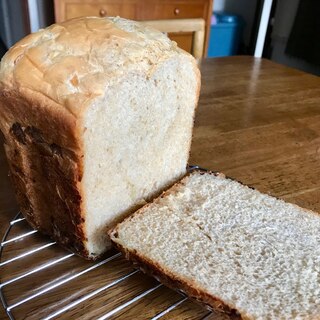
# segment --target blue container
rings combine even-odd
[[[243,27],[243,23],[242,19],[238,16],[234,15],[230,15],[222,13],[216,13],[212,15],[210,36],[208,50],[208,57],[218,57],[229,56],[237,54],[238,49]]]

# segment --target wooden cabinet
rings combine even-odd
[[[99,4],[91,3],[93,4],[68,2],[65,4],[64,17],[56,21],[59,21],[71,19],[76,17],[87,16],[98,16],[102,17],[107,16],[121,16],[130,19],[134,19],[136,15],[135,12],[135,7],[133,4],[111,3],[103,3]]]
[[[207,49],[212,9],[212,0],[54,0],[55,6],[55,15],[56,23],[73,18],[83,16],[122,16],[120,17],[136,20],[147,20],[170,19],[199,18],[203,18],[206,22],[205,49],[205,53]],[[180,47],[190,52],[192,43],[192,34],[188,33],[180,33],[178,34],[169,34],[170,38],[178,43]]]
[[[140,6],[141,10],[136,18],[143,20],[158,19],[167,19],[190,18],[203,18],[206,14],[206,6],[204,5],[206,1],[198,1],[200,0],[192,1],[188,0],[184,2],[178,1],[149,1],[144,7],[141,3]]]

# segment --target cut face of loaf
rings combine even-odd
[[[76,19],[52,26],[27,37],[15,45],[3,58],[0,71],[0,127],[6,139],[5,146],[14,185],[21,208],[26,218],[34,227],[51,236],[66,247],[86,257],[94,258],[100,255],[110,247],[110,240],[107,236],[107,230],[135,208],[143,203],[185,174],[191,139],[194,111],[198,99],[200,84],[199,70],[193,57],[181,50],[162,33],[142,26],[135,22],[119,18],[91,18]]]
[[[184,178],[161,196],[135,213],[117,226],[111,233],[111,239],[119,249],[123,251],[128,258],[137,262],[146,270],[170,286],[185,291],[188,295],[205,303],[218,310],[233,313],[237,311],[243,319],[320,319],[320,215],[258,192],[218,174],[196,172]]]

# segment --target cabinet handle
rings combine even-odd
[[[174,15],[179,15],[180,11],[180,9],[179,8],[175,8],[174,11]]]
[[[106,10],[102,9],[100,9],[99,13],[100,17],[105,17],[107,14]]]

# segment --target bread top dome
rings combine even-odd
[[[143,73],[146,77],[150,76],[158,63],[171,57],[178,55],[193,57],[177,47],[177,45],[161,32],[145,26],[140,23],[116,17],[101,18],[95,17],[82,17],[52,25],[47,28],[27,36],[13,46],[2,59],[0,70],[0,86],[1,90],[11,89],[18,90],[22,88],[37,92],[49,98],[76,117],[80,114],[82,109],[94,98],[104,95],[108,86],[112,86],[131,73]]]

